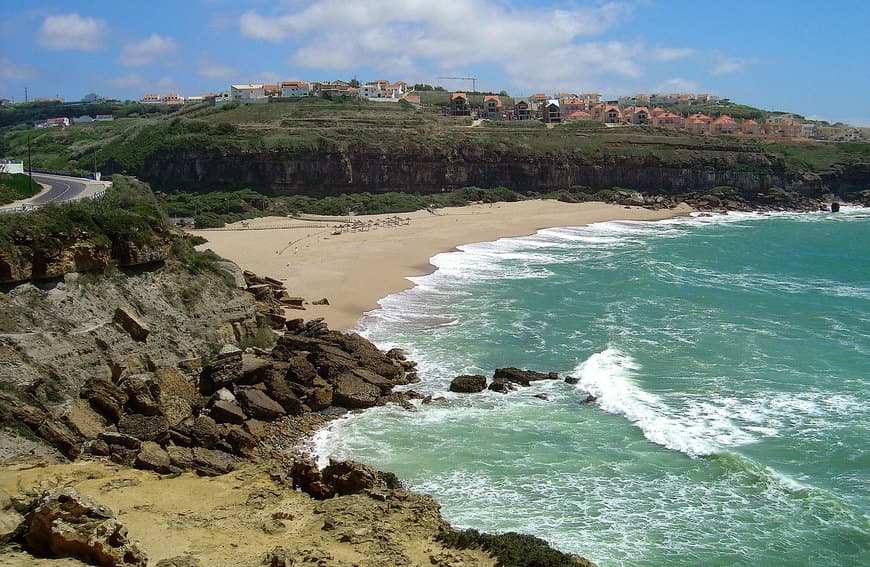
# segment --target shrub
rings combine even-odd
[[[497,565],[515,567],[575,567],[592,564],[551,548],[547,542],[539,538],[529,535],[511,532],[497,535],[487,534],[470,529],[468,530],[443,530],[436,536],[436,540],[456,549],[464,549],[469,548],[482,549],[494,555],[497,559]]]

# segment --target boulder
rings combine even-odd
[[[44,497],[39,505],[27,515],[23,529],[23,542],[25,547],[36,555],[47,557],[73,557],[99,566],[112,567],[120,565],[147,566],[147,557],[137,544],[129,539],[126,528],[114,516],[109,508],[97,504],[93,499],[79,495],[71,488],[63,488]]]
[[[209,411],[209,415],[218,423],[242,424],[246,421],[247,416],[235,401],[219,399],[213,403]]]
[[[190,470],[194,468],[194,461],[192,449],[185,447],[173,446],[169,446],[166,450],[169,457],[171,465],[183,470]]]
[[[331,381],[333,388],[333,403],[348,409],[358,409],[371,407],[377,404],[381,392],[379,388],[363,380],[350,372],[346,372],[333,378]]]
[[[234,461],[231,455],[218,450],[211,450],[198,447],[192,448],[193,467],[200,476],[217,476],[231,472],[234,468]]]
[[[225,438],[232,449],[233,453],[242,457],[249,458],[253,456],[257,445],[257,441],[255,437],[238,426],[228,426]]]
[[[80,396],[88,401],[95,410],[99,412],[112,422],[116,422],[123,416],[123,406],[127,403],[128,399],[127,394],[110,381],[103,378],[92,378],[86,381],[81,391]]]
[[[564,382],[568,384],[578,384],[580,380],[579,377],[573,376],[569,376],[565,377]]]
[[[313,386],[314,380],[319,376],[316,368],[305,356],[297,355],[288,359],[284,367],[286,380],[308,386]]]
[[[171,428],[192,417],[193,411],[188,401],[180,397],[172,396],[161,396],[160,411],[166,418],[168,424]]]
[[[507,393],[519,389],[521,386],[518,384],[503,378],[497,378],[492,381],[488,387],[489,390],[501,393]]]
[[[273,399],[263,392],[255,388],[249,388],[239,388],[237,394],[237,398],[247,414],[254,418],[269,421],[279,418],[286,414],[285,409]]]
[[[106,431],[99,434],[98,440],[103,442],[110,446],[117,446],[136,451],[140,449],[142,442],[137,438],[127,434],[109,431]]]
[[[358,361],[359,365],[393,381],[400,381],[403,376],[403,369],[394,361],[389,358],[371,342],[355,333],[341,333],[332,330],[327,336],[344,350],[349,353]]]
[[[497,369],[494,374],[493,380],[497,380],[510,382],[524,386],[529,386],[531,381],[558,379],[557,373],[544,373],[527,370],[523,370],[511,367]]]
[[[225,345],[216,358],[209,364],[204,367],[200,376],[200,389],[204,394],[208,395],[221,388],[232,384],[236,382],[240,379],[242,372],[242,351],[233,345]]]
[[[200,415],[195,418],[190,428],[190,435],[192,444],[202,447],[210,448],[216,445],[220,440],[220,429],[215,420],[207,415]]]
[[[134,463],[135,467],[140,469],[153,471],[158,473],[165,474],[172,472],[171,467],[171,460],[169,454],[157,443],[150,441],[145,441],[142,445]]]
[[[169,439],[169,426],[165,417],[161,416],[147,416],[136,414],[131,414],[123,417],[118,423],[118,432],[134,437],[142,441],[154,441],[164,445]]]
[[[24,519],[22,515],[17,512],[10,497],[4,491],[0,490],[0,545],[9,540]]]
[[[314,379],[311,390],[311,394],[306,397],[305,404],[313,411],[320,411],[332,405],[333,399],[333,387],[322,378],[318,376]]]
[[[266,392],[271,399],[275,400],[289,415],[300,415],[310,410],[291,389],[285,380],[281,372],[277,371],[269,375],[263,383],[266,388]]]
[[[328,306],[331,304],[330,303],[326,297],[314,301],[313,300],[312,305],[321,305]]]
[[[128,309],[121,307],[115,309],[114,317],[114,321],[120,325],[134,340],[141,342],[145,342],[150,332],[150,328]]]
[[[202,563],[196,557],[183,555],[161,560],[156,565],[156,567],[202,567]]]
[[[128,376],[120,385],[128,397],[127,408],[136,413],[151,416],[156,415],[160,413],[160,388],[158,383],[152,380],[150,374],[144,374],[142,375]]]
[[[36,428],[37,435],[49,443],[61,452],[67,458],[74,459],[78,457],[81,451],[81,445],[82,439],[69,430],[61,421],[47,420]]]
[[[449,386],[449,390],[453,392],[464,393],[475,393],[483,391],[486,387],[486,378],[482,375],[461,375],[454,378]]]
[[[171,367],[161,367],[154,370],[155,380],[159,386],[159,390],[162,402],[165,397],[180,397],[189,403],[192,407],[197,402],[198,395],[192,381],[178,370]]]

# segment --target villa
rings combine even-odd
[[[450,105],[450,116],[459,117],[471,115],[467,95],[461,92],[456,92],[451,94]]]

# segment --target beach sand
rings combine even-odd
[[[200,246],[235,262],[243,269],[284,280],[290,294],[304,297],[309,303],[327,297],[329,305],[307,305],[305,311],[288,311],[288,317],[324,318],[332,329],[349,330],[366,312],[377,308],[379,299],[413,286],[407,278],[432,272],[429,258],[463,244],[496,240],[500,238],[530,235],[543,228],[577,226],[611,220],[658,220],[688,214],[691,209],[687,206],[656,211],[640,208],[597,203],[568,204],[552,200],[536,200],[510,203],[482,204],[451,208],[438,209],[435,214],[425,211],[388,215],[356,216],[354,220],[382,224],[367,231],[333,233],[338,222],[317,222],[279,217],[268,217],[227,225],[233,230],[200,230],[191,232],[207,239],[208,243]],[[385,220],[397,216],[411,221],[397,226],[383,226]]]

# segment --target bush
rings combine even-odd
[[[206,228],[223,228],[225,224],[224,220],[218,215],[214,213],[207,212],[196,215],[194,222],[195,228],[201,229]]]
[[[486,534],[470,529],[468,530],[443,530],[436,536],[437,540],[450,547],[457,549],[482,549],[494,555],[497,559],[497,565],[515,567],[575,567],[592,564],[551,548],[547,542],[539,538],[529,535],[511,532],[497,535]]]

